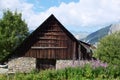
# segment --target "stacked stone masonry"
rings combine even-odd
[[[19,58],[14,58],[10,60],[9,59],[8,66],[9,72],[26,72],[24,73],[29,72],[33,70],[36,69],[36,58],[26,57],[17,57]],[[78,60],[72,61],[74,60],[56,60],[56,69],[62,69],[67,67],[71,67],[84,66],[84,64],[89,63],[89,61],[81,60],[80,61]]]
[[[8,62],[8,66],[9,72],[29,72],[34,69],[36,69],[36,58],[24,57],[21,57],[12,59]]]
[[[56,63],[56,69],[63,69],[67,67],[77,67],[81,66],[81,67],[88,63],[90,63],[90,61],[84,60],[79,60],[81,61],[77,60],[57,60]]]

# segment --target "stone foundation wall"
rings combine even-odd
[[[79,60],[81,61],[77,60],[73,61],[74,60],[57,60],[56,63],[56,69],[63,69],[67,67],[74,67],[81,66],[81,67],[88,63],[90,63],[90,61],[84,60]]]
[[[18,57],[20,58],[15,58],[10,60],[8,63],[8,68],[10,72],[28,72],[34,69],[36,69],[36,58],[26,57]]]
[[[9,72],[26,72],[24,73],[29,72],[32,71],[30,70],[36,69],[36,58],[26,57],[21,57],[12,59],[8,62],[8,66]],[[73,61],[74,60],[56,60],[56,69],[63,69],[67,67],[74,67],[81,66],[81,67],[85,65],[83,64],[90,63],[90,61],[80,60],[81,61],[77,60]]]

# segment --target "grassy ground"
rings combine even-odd
[[[73,68],[67,68],[59,70],[46,70],[38,72],[36,71],[31,71],[31,72],[26,74],[24,73],[17,73],[13,75],[14,74],[8,75],[0,75],[0,80],[120,80],[120,68],[118,67],[111,66],[105,67],[107,68],[101,67],[93,68],[88,65],[84,66],[86,67],[80,68],[81,67]]]

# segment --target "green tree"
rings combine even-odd
[[[110,64],[116,65],[120,65],[120,32],[115,32],[117,33],[114,33],[105,37],[102,39],[101,38],[99,45],[98,43],[98,47],[95,54],[98,54],[96,55],[98,59],[99,58],[101,60],[106,62]]]
[[[27,25],[23,19],[22,21],[22,15],[21,13],[17,13],[17,11],[13,12],[9,11],[11,10],[7,10],[3,12],[3,16],[0,20],[0,61],[9,54],[12,53],[13,50],[24,40],[27,35],[28,37],[28,30]]]

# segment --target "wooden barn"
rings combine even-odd
[[[17,47],[13,54],[10,54],[9,57],[8,67],[14,71],[16,70],[17,71],[23,70],[24,69],[22,69],[16,68],[20,66],[27,67],[28,70],[32,68],[28,68],[29,65],[30,66],[38,69],[55,68],[56,62],[56,60],[74,60],[72,61],[79,59],[90,60],[92,57],[89,52],[88,54],[88,50],[91,45],[88,44],[78,40],[58,21],[55,17],[56,16],[52,15],[46,20],[34,31],[23,41],[21,45]],[[85,46],[90,46],[86,48]],[[28,61],[30,62],[25,62]]]

